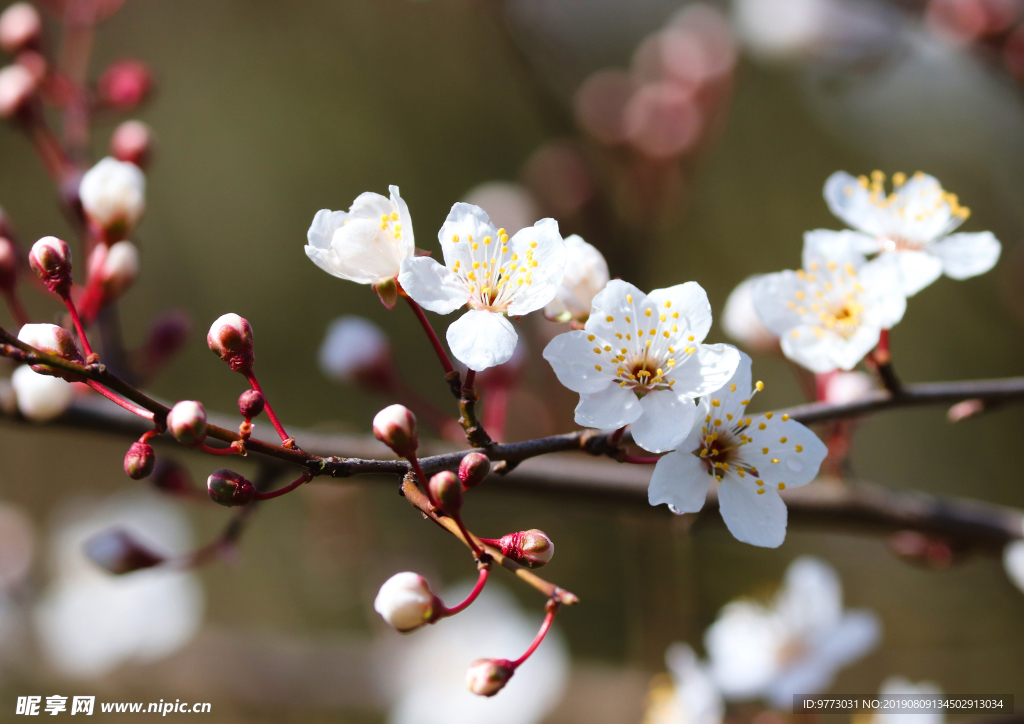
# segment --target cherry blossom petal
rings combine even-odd
[[[401,227],[401,238],[398,243],[401,250],[402,258],[412,258],[415,254],[415,241],[411,215],[405,201],[401,198],[398,186],[390,185],[389,187],[390,199],[393,210],[397,210]]]
[[[616,429],[624,425],[633,423],[644,414],[640,402],[631,390],[614,385],[610,385],[603,390],[597,392],[581,394],[580,401],[575,410],[575,422],[582,426],[603,429]]]
[[[901,321],[906,309],[906,296],[901,284],[903,277],[899,263],[889,254],[885,254],[865,264],[859,271],[860,284],[865,291],[862,294],[862,302],[865,308],[864,313],[865,326],[878,326],[884,329],[889,329]]]
[[[729,530],[737,540],[756,546],[775,548],[782,544],[785,538],[787,522],[787,507],[775,489],[767,486],[758,486],[749,474],[746,478],[738,479],[731,476],[725,478],[719,486],[718,495],[721,515]]]
[[[683,448],[661,458],[656,465],[650,481],[648,495],[650,505],[670,504],[677,512],[696,512],[702,509],[705,502],[712,478],[702,461],[690,451]]]
[[[350,217],[347,223],[335,231],[332,241],[331,252],[328,257],[333,263],[339,276],[361,283],[374,283],[398,275],[401,261],[399,250],[391,236],[381,230],[379,222],[371,219]]]
[[[590,361],[595,344],[603,343],[603,340],[590,341],[590,335],[584,331],[573,331],[556,336],[544,349],[543,356],[551,365],[561,383],[570,390],[580,393],[592,393],[605,389],[610,383],[615,370],[597,370],[594,363]]]
[[[753,288],[753,305],[766,328],[778,337],[802,324],[802,316],[792,308],[786,305],[785,301],[793,298],[802,285],[801,281],[795,271],[787,270],[764,275],[758,279]]]
[[[553,299],[563,278],[567,256],[565,244],[558,230],[558,222],[550,218],[541,220],[532,226],[517,232],[510,240],[508,245],[513,253],[518,254],[520,259],[526,259],[528,253],[532,253],[529,283],[520,286],[507,310],[508,314],[514,316],[524,315],[542,308]]]
[[[445,263],[448,268],[454,267],[457,260],[464,266],[469,266],[471,262],[469,243],[473,240],[481,241],[488,236],[496,239],[498,230],[494,227],[485,211],[477,206],[458,201],[452,207],[444,223],[438,233]]]
[[[686,282],[686,283],[663,289],[653,290],[646,300],[658,310],[670,309],[679,312],[680,316],[677,323],[681,334],[693,335],[695,342],[700,343],[706,338],[712,324],[712,310],[705,291],[697,282]]]
[[[307,237],[309,244],[307,248],[307,254],[313,257],[309,250],[312,247],[326,252],[330,250],[335,231],[343,225],[348,216],[347,212],[341,211],[332,211],[328,209],[322,209],[315,214],[313,221],[307,233]],[[328,273],[334,273],[328,269]]]
[[[635,442],[641,447],[651,452],[658,453],[676,449],[692,430],[696,421],[697,410],[695,402],[692,397],[669,390],[656,390],[646,394],[640,401],[643,412],[642,416],[632,424],[631,430]]]
[[[851,264],[855,270],[861,268],[866,262],[865,254],[879,251],[877,239],[858,232],[846,230],[838,231],[818,229],[805,232],[802,259],[803,268],[808,271],[817,267],[827,267],[830,263],[841,266]]]
[[[446,337],[450,348],[454,356],[471,370],[480,371],[505,363],[512,357],[517,343],[517,335],[511,323],[503,315],[481,310],[470,310],[448,327]]]
[[[723,344],[700,345],[695,353],[671,370],[666,377],[675,381],[674,390],[677,394],[693,397],[701,397],[719,389],[725,385],[734,374],[740,361],[740,352],[734,346]]]
[[[401,266],[401,272],[398,277],[399,282],[408,295],[422,307],[439,314],[449,314],[466,304],[470,296],[469,292],[464,283],[451,270],[428,257],[414,257],[405,259]]]
[[[931,253],[931,248],[929,251],[909,250],[902,250],[894,253],[898,260],[903,282],[902,289],[906,297],[912,296],[931,284],[941,276],[943,271],[943,264],[941,259]]]
[[[791,419],[785,420],[774,414],[771,419],[755,418],[747,433],[751,442],[743,447],[744,459],[758,469],[760,479],[768,486],[776,487],[783,483],[787,488],[805,485],[813,480],[827,454],[827,447],[810,429]],[[761,424],[765,424],[765,429],[760,429]]]
[[[874,236],[883,235],[886,231],[878,207],[870,201],[870,191],[861,185],[858,179],[846,172],[836,172],[827,179],[824,189],[824,197],[833,214],[853,228]]]
[[[944,273],[954,279],[961,280],[982,274],[990,270],[998,261],[1001,251],[1001,244],[992,233],[987,231],[978,233],[962,233],[950,235],[929,247],[929,251],[941,260]]]

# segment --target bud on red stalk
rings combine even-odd
[[[131,120],[123,123],[117,127],[111,137],[110,144],[110,151],[112,156],[120,161],[131,163],[145,170],[152,160],[155,144],[155,135],[149,125],[137,120]]]
[[[147,443],[137,441],[131,445],[124,459],[124,471],[131,479],[138,480],[148,477],[153,471],[156,459],[152,446]]]
[[[198,446],[205,440],[207,421],[205,410],[202,404],[197,401],[181,401],[174,405],[167,417],[167,428],[178,441],[187,446]]]
[[[382,585],[374,602],[374,608],[386,621],[400,632],[408,633],[430,622],[438,605],[438,601],[430,589],[428,581],[422,576],[413,572],[402,572],[392,576]]]
[[[505,535],[498,542],[498,546],[503,555],[528,568],[539,568],[549,562],[553,556],[554,550],[554,544],[544,532],[536,529],[529,530]]]
[[[255,499],[257,492],[251,482],[240,475],[228,469],[219,469],[208,477],[208,492],[213,501],[224,506],[231,507],[246,505]]]
[[[465,456],[460,463],[458,472],[458,476],[465,490],[481,484],[490,472],[491,468],[491,464],[489,459],[485,454],[473,452]]]
[[[38,83],[31,71],[20,64],[13,64],[0,69],[0,118],[12,118],[23,113],[28,109],[37,89]]]
[[[0,292],[7,293],[13,293],[17,283],[18,264],[17,253],[13,243],[7,238],[0,236]]]
[[[153,88],[152,73],[147,65],[137,60],[121,60],[113,63],[104,71],[98,82],[98,94],[101,101],[118,111],[129,111],[140,105]]]
[[[414,456],[418,446],[418,439],[415,415],[405,407],[399,404],[393,404],[378,412],[373,421],[373,431],[376,438],[388,446],[399,456],[408,458]]]
[[[515,670],[510,661],[501,659],[479,659],[470,666],[466,674],[466,680],[469,690],[473,693],[481,696],[490,697],[498,693],[507,683],[513,675]]]
[[[35,243],[29,253],[29,259],[30,265],[50,291],[63,298],[68,297],[72,283],[72,265],[70,248],[66,242],[53,236],[48,236],[40,239]]]
[[[95,278],[102,291],[103,301],[107,303],[115,300],[134,282],[139,270],[139,258],[137,248],[129,241],[120,241],[109,247],[102,244],[97,245],[89,259],[88,269],[90,281]]]
[[[26,48],[32,47],[37,45],[42,32],[42,19],[36,8],[27,2],[18,2],[9,6],[0,16],[0,49],[9,54],[13,55]]]
[[[445,514],[453,518],[458,517],[463,505],[463,490],[462,485],[456,474],[450,471],[443,471],[433,476],[428,483],[431,495]]]
[[[61,327],[50,324],[41,323],[23,325],[18,334],[18,340],[41,351],[58,356],[69,361],[80,362],[84,361],[75,340],[69,332]],[[32,365],[32,369],[38,373],[67,378],[69,374],[44,365]]]
[[[255,390],[250,389],[245,391],[239,396],[238,403],[239,410],[243,417],[250,419],[257,417],[264,409],[266,400],[263,394]]]
[[[166,559],[139,543],[130,532],[120,529],[112,529],[99,533],[84,543],[84,553],[89,560],[113,574],[120,575],[162,564]]]
[[[253,339],[253,331],[248,321],[236,314],[230,313],[221,316],[214,322],[209,331],[207,338],[209,348],[223,360],[229,364],[232,370],[246,374],[250,373],[254,362]]]

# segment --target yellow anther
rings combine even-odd
[[[723,423],[722,422],[721,419],[715,419],[714,421],[714,425],[719,426]]]
[[[755,481],[758,486],[762,486],[764,485],[764,481],[759,479]]]
[[[631,319],[629,316],[625,316],[625,320],[627,323],[631,323]]]
[[[601,365],[595,365],[596,372],[597,371],[602,371],[602,369]]]
[[[795,448],[796,452],[799,453],[803,451],[803,447],[800,445],[796,445]]]
[[[480,262],[473,262],[472,266],[474,270],[475,269],[479,269],[480,265]]]
[[[759,430],[763,430],[766,429],[766,424],[764,423],[759,423],[758,428]]]
[[[720,403],[718,399],[713,399],[712,402],[712,406],[715,407],[719,407],[720,405]]]
[[[606,318],[606,322],[608,322],[610,323],[614,321],[614,317],[610,315],[609,314]]]
[[[902,186],[906,181],[907,178],[905,173],[901,172],[897,172],[893,174],[892,179],[893,186],[896,187]]]
[[[766,412],[765,415],[766,419],[771,420],[773,417],[773,413],[771,412]]]
[[[785,483],[784,482],[780,482],[778,485],[778,489],[780,490],[784,490],[786,487]]]
[[[665,306],[666,308],[670,308],[672,303],[670,302],[672,301],[668,300],[665,302]]]
[[[755,385],[757,391],[761,391],[764,389],[764,385],[762,381],[757,381]]]
[[[694,335],[689,335],[687,338],[688,341],[693,342],[694,340]]]
[[[529,243],[529,245],[531,249],[536,248],[538,245],[536,241],[534,241]]]
[[[741,403],[739,403],[743,406],[745,406],[749,405],[750,401],[749,399],[744,399],[746,400],[741,400]]]
[[[773,458],[772,457],[771,462],[777,464],[779,463],[779,459],[777,458]]]
[[[511,261],[516,261],[518,258],[518,254],[512,254],[511,258],[510,256]]]
[[[477,250],[478,249],[478,245],[476,242],[472,242],[472,244],[471,245],[473,250]]]
[[[730,392],[735,392],[737,389],[737,385],[734,383],[730,385]]]
[[[605,345],[604,348],[605,351],[611,351],[611,347],[609,345]]]
[[[652,310],[648,308],[648,309],[645,310],[644,315],[648,317],[652,316]]]
[[[763,454],[768,454],[769,452],[769,448],[765,447],[761,449]]]
[[[786,443],[788,439],[787,437],[784,437],[780,438],[780,443]]]
[[[671,354],[675,354],[675,350],[674,346],[669,346],[668,348],[668,352]]]
[[[594,353],[599,354],[600,354],[601,350],[601,348],[599,347],[594,347],[593,350]]]
[[[758,488],[757,490],[757,494],[762,495],[760,494],[764,494],[765,490],[764,488]]]
[[[595,339],[595,335],[591,334],[587,336],[588,341],[594,341]]]
[[[733,417],[732,413],[727,413],[726,418],[730,421],[732,421]]]
[[[627,294],[627,301],[628,303],[632,303],[633,301],[632,296],[631,294]]]
[[[790,418],[789,414],[783,414],[781,419],[784,421],[788,421]]]
[[[659,317],[660,322],[664,322],[663,323],[667,321],[667,318],[665,314],[661,314]]]

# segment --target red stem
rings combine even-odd
[[[486,396],[482,419],[482,424],[494,441],[501,442],[504,438],[504,434],[511,389],[506,386],[498,386],[488,390]]]
[[[548,610],[548,612],[537,635],[528,649],[520,658],[509,663],[513,669],[517,668],[529,658],[539,646],[550,629],[553,622],[556,610]]]
[[[30,319],[19,298],[14,290],[4,293],[5,300],[9,309],[17,324],[20,326],[30,323]]]
[[[107,398],[130,412],[150,421],[154,421],[155,417],[153,413],[125,400],[108,390],[99,383],[93,380],[85,380],[85,384]]]
[[[888,354],[890,351],[890,330],[884,328],[880,333],[879,342],[875,348]]]
[[[657,463],[660,459],[660,457],[645,457],[629,455],[625,455],[622,460],[622,462],[640,465],[652,465]]]
[[[447,353],[433,329],[430,323],[422,309],[416,302],[403,291],[402,296],[406,299],[427,335],[442,366],[445,373],[448,374],[454,372],[454,368]]]
[[[476,370],[468,369],[462,386],[463,396],[466,397],[471,396],[474,391],[475,378],[476,374]]]
[[[308,471],[304,471],[299,478],[288,485],[275,491],[267,492],[257,492],[256,500],[266,500],[279,497],[291,492],[312,479],[312,473]]]
[[[69,295],[62,298],[70,313],[72,320],[81,342],[87,358],[93,355],[94,353],[90,345],[76,307]]]
[[[231,446],[223,448],[214,448],[202,443],[196,449],[208,454],[220,456],[231,455],[237,454],[237,451]]]
[[[269,401],[260,386],[253,372],[244,373],[253,390],[263,395],[265,400],[264,409],[273,426],[283,442],[287,442],[290,438],[283,428],[272,408]]]
[[[465,609],[474,602],[483,590],[488,579],[489,571],[489,566],[480,569],[479,577],[474,587],[465,600],[455,606],[450,608],[443,605],[442,602],[440,611],[435,613],[434,620],[457,614]]]

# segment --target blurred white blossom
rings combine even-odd
[[[376,193],[366,192],[357,197],[347,212],[323,209],[317,212],[307,233],[306,254],[316,265],[333,276],[363,284],[376,284],[398,277],[401,261],[415,255],[415,243],[410,213],[396,186],[390,186],[390,199]]]
[[[16,369],[11,378],[11,384],[14,390],[18,409],[24,417],[34,422],[47,422],[63,414],[73,402],[75,394],[73,386],[63,379],[49,375],[40,374],[32,370],[30,366],[24,365]]]
[[[96,534],[114,527],[123,529],[153,550],[181,555],[191,547],[189,524],[177,505],[152,493],[132,494],[85,506],[81,500],[59,520],[51,540],[52,578],[35,610],[36,630],[47,661],[62,674],[80,678],[100,678],[123,663],[156,661],[176,651],[191,639],[201,623],[204,605],[203,590],[195,573],[165,568],[146,569],[119,576],[110,575],[83,556],[83,545]]]
[[[1008,544],[1005,548],[1003,554],[1003,560],[1004,568],[1008,577],[1013,584],[1024,593],[1024,541],[1018,540]]]
[[[827,690],[838,670],[862,657],[876,645],[880,637],[881,626],[876,614],[866,610],[843,611],[841,582],[833,568],[820,559],[804,556],[792,562],[787,570],[782,588],[769,605],[741,599],[727,604],[704,636],[713,679],[728,699],[764,698],[776,707],[791,706],[793,696],[799,694],[813,695]]]
[[[779,350],[779,337],[770,331],[761,320],[754,305],[753,291],[762,275],[752,275],[739,284],[730,294],[725,303],[722,314],[722,328],[727,336],[754,352],[766,353]]]
[[[876,389],[876,385],[872,376],[866,373],[858,371],[850,372],[835,372],[829,375],[824,384],[824,397],[822,401],[832,404],[847,404],[858,400]]]
[[[969,217],[969,210],[961,205],[956,195],[945,191],[935,177],[918,172],[908,179],[905,174],[893,174],[893,192],[885,195],[885,175],[876,170],[869,179],[866,175],[856,178],[845,172],[837,172],[826,181],[824,194],[829,207],[836,216],[861,233],[860,248],[863,252],[895,256],[900,263],[905,296],[912,296],[944,274],[955,279],[966,279],[989,271],[1000,257],[1001,245],[991,232],[951,234]]]
[[[320,368],[327,377],[351,384],[364,374],[372,374],[384,366],[390,364],[390,346],[387,336],[377,325],[365,318],[351,315],[337,318],[330,323],[319,351],[318,359]]]
[[[711,308],[703,288],[694,282],[652,291],[649,296],[622,280],[612,280],[594,299],[592,311],[584,329],[565,333],[550,341],[542,355],[551,364],[560,382],[581,397],[574,418],[579,425],[611,430],[629,424],[635,441],[646,450],[658,452],[676,449],[690,432],[697,418],[695,399],[718,389],[733,375],[739,362],[739,351],[728,345],[703,345],[712,322]]]
[[[942,697],[942,691],[940,687],[933,682],[925,681],[915,683],[901,677],[889,677],[882,683],[879,693],[879,699],[888,700],[900,697],[917,698]],[[943,724],[945,717],[942,708],[921,707],[902,712],[898,711],[878,711],[871,718],[873,724]]]
[[[906,306],[899,263],[887,254],[867,262],[861,249],[864,237],[856,232],[817,230],[805,234],[803,269],[764,275],[754,288],[754,305],[766,326],[780,337],[782,350],[787,357],[816,373],[824,373],[837,369],[850,370],[878,344],[882,330],[889,329],[902,319]]]
[[[463,201],[481,208],[485,211],[495,225],[506,229],[508,233],[513,235],[520,230],[532,225],[535,220],[540,217],[540,211],[537,203],[529,191],[519,183],[496,181],[481,184],[468,191]]]
[[[90,220],[106,231],[117,230],[121,238],[125,237],[138,222],[145,210],[146,176],[135,164],[119,161],[111,156],[100,161],[83,176],[79,189],[82,206]]]
[[[403,260],[399,282],[409,296],[426,309],[439,314],[449,314],[468,304],[470,310],[448,327],[446,338],[452,352],[459,361],[477,372],[510,360],[519,338],[506,316],[521,316],[542,308],[552,300],[562,279],[566,262],[566,249],[555,219],[544,219],[519,231],[510,239],[504,229],[496,228],[481,208],[461,202],[454,204],[439,234],[445,265],[426,256]]]
[[[667,503],[675,513],[696,512],[702,508],[713,480],[719,482],[718,495],[720,512],[731,533],[740,541],[759,546],[777,547],[784,541],[787,524],[787,508],[778,491],[807,484],[814,479],[827,453],[827,448],[811,430],[785,415],[777,416],[770,412],[754,417],[746,416],[746,407],[755,392],[751,379],[751,359],[740,352],[740,361],[735,373],[725,386],[702,397],[698,407],[698,422],[676,451],[662,457],[656,465],[649,486],[649,502],[653,505]]]
[[[598,250],[575,234],[565,238],[567,257],[563,279],[557,290],[555,297],[545,308],[544,312],[547,317],[559,322],[572,321],[584,324],[589,316],[594,298],[609,282],[609,272],[606,260]]]
[[[459,614],[416,632],[396,643],[397,662],[388,662],[381,682],[396,698],[388,719],[390,724],[530,724],[543,721],[560,699],[565,688],[568,671],[568,651],[557,629],[551,631],[534,654],[518,668],[507,685],[491,699],[471,694],[466,685],[466,671],[473,662],[484,657],[515,660],[527,649],[538,631],[542,617],[540,609],[529,614],[523,612],[509,593],[492,581],[472,605]],[[472,586],[467,585],[443,592],[442,600],[459,601],[467,595]]]

